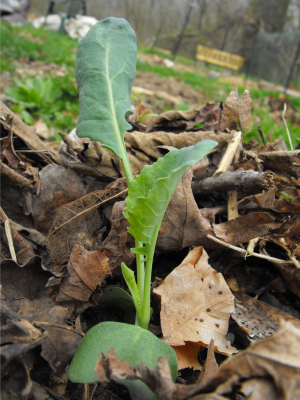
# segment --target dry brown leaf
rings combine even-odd
[[[27,263],[31,258],[35,256],[35,252],[34,251],[32,242],[23,237],[19,232],[12,227],[11,228],[11,229],[13,244],[15,251],[17,259],[17,262],[21,265],[23,265]],[[8,241],[4,227],[2,224],[1,229],[2,238],[5,244],[8,244]],[[0,219],[3,220],[1,215],[0,214]]]
[[[11,176],[11,180],[10,184],[15,184],[14,179],[15,177],[18,184],[22,183],[26,188],[31,189],[39,184],[38,168],[35,168],[26,162],[21,161],[20,157],[16,153],[14,148],[13,135],[12,129],[10,129],[7,137],[3,137],[1,141],[0,152],[1,166],[3,171],[6,176]],[[13,118],[12,117],[8,122],[12,128],[13,122]],[[20,174],[20,177],[16,176]],[[11,172],[8,171],[11,170]]]
[[[121,202],[116,202],[113,207],[111,216],[112,226],[108,236],[100,248],[100,251],[105,253],[109,258],[109,267],[112,271],[115,268],[120,266],[123,261],[126,265],[130,265],[135,260],[135,255],[131,252],[130,248],[134,247],[134,241],[132,237],[128,232],[129,224],[122,213],[125,211],[125,201]],[[118,273],[115,270],[114,273]]]
[[[243,243],[249,242],[251,239],[267,235],[270,228],[271,223],[274,222],[274,218],[267,213],[263,212],[253,212],[253,213],[243,216],[234,219],[227,222],[216,225],[214,223],[214,232],[217,237],[225,242],[233,245],[237,245]]]
[[[176,386],[173,381],[170,373],[170,369],[168,363],[168,358],[165,356],[160,357],[157,361],[156,368],[152,370],[143,363],[138,364],[134,369],[128,362],[118,358],[117,357],[112,347],[107,353],[107,359],[103,353],[100,353],[100,358],[95,367],[95,371],[100,382],[107,383],[109,379],[116,378],[122,380],[141,380],[154,392],[159,400],[169,400],[173,399],[172,395],[176,390]]]
[[[212,339],[208,347],[207,356],[204,367],[203,368],[196,383],[203,386],[204,385],[209,381],[211,377],[218,369],[218,365],[215,358],[214,347],[214,342]]]
[[[229,318],[234,306],[234,298],[222,275],[210,267],[208,263],[208,256],[202,247],[198,247],[190,252],[183,262],[171,272],[159,287],[154,289],[154,293],[161,298],[161,321],[163,336],[163,340],[170,345],[175,346],[181,346],[190,341],[202,344],[207,347],[213,338],[216,351],[227,355],[236,352],[236,349],[232,347],[230,343],[226,338]]]
[[[171,122],[180,120],[184,120],[188,121],[193,120],[200,114],[200,109],[192,109],[187,111],[171,110],[167,111],[154,118],[151,122],[147,127],[146,132],[148,133],[152,131],[155,127],[162,125],[166,122]]]
[[[164,145],[172,146],[178,149],[194,145],[200,141],[209,139],[214,140],[221,144],[229,142],[233,138],[233,134],[228,134],[224,133],[216,134],[212,131],[183,132],[178,134],[160,131],[145,135],[143,133],[136,131],[131,132],[125,132],[124,136],[126,143],[135,149],[137,149],[156,159],[162,157],[163,155],[159,150],[159,146]]]
[[[13,121],[12,130],[15,135],[22,139],[26,143],[31,147],[29,148],[39,151],[41,151],[40,156],[44,158],[51,163],[53,158],[58,164],[62,164],[62,160],[60,156],[55,152],[48,148],[43,141],[39,139],[33,130],[29,127],[17,116],[7,107],[6,107],[4,103],[0,102],[0,122],[6,129],[10,129],[10,124],[5,120],[7,120],[6,116],[9,115],[13,117]]]
[[[300,376],[300,330],[295,327],[291,322],[283,323],[281,329],[272,336],[266,339],[262,340],[250,345],[250,347],[236,355],[231,357],[226,361],[221,364],[217,372],[203,389],[206,393],[214,390],[216,394],[220,395],[232,396],[237,393],[237,389],[241,392],[240,384],[244,382],[251,382],[252,390],[249,390],[249,383],[245,387],[246,393],[252,397],[250,398],[261,399],[266,397],[261,397],[261,389],[265,394],[267,386],[268,392],[277,394],[271,399],[287,399],[291,400],[299,398]],[[200,396],[196,396],[195,399],[206,399],[205,395]]]
[[[178,361],[178,370],[179,370],[187,368],[192,368],[192,369],[201,371],[202,368],[198,360],[198,355],[202,344],[198,343],[190,342],[186,342],[184,346],[179,346],[173,347],[176,353]]]
[[[53,275],[45,270],[42,265],[40,257],[35,256],[25,265],[21,267],[12,260],[5,260],[1,262],[2,304],[8,308],[18,314],[19,318],[26,319],[30,322],[48,333],[42,343],[42,355],[48,362],[54,374],[52,383],[49,382],[52,388],[60,381],[64,389],[66,388],[65,370],[77,348],[82,337],[79,317],[75,323],[74,314],[74,306],[65,307],[57,306],[51,296],[53,288],[46,288],[46,284],[49,278]],[[73,318],[76,326],[75,329],[69,325]]]
[[[235,303],[235,309],[231,315],[232,317],[240,327],[242,331],[246,333],[250,341],[261,339],[271,336],[276,332],[278,328],[278,324],[264,313],[261,309],[255,306],[249,297],[249,301],[244,302],[236,300]],[[239,295],[237,292],[237,296]]]
[[[30,211],[34,220],[35,228],[44,234],[48,233],[52,225],[57,210],[62,206],[81,197],[86,194],[87,190],[84,184],[78,175],[74,171],[55,164],[49,164],[40,171],[40,194],[32,196],[32,199]]]
[[[186,172],[178,185],[165,213],[159,233],[156,249],[156,252],[177,251],[190,246],[198,246],[211,247],[212,245],[206,235],[212,232],[212,227],[210,221],[202,215],[202,210],[199,210],[191,189],[191,181],[193,173],[192,168],[188,168]]]
[[[226,129],[233,130],[241,130],[245,133],[249,132],[252,128],[251,110],[252,106],[252,101],[250,93],[248,90],[245,90],[241,98],[239,96],[237,87],[230,92],[230,93],[223,105],[223,110],[221,118],[220,129],[222,131],[226,131]]]
[[[54,221],[48,236],[48,244],[52,260],[56,264],[63,264],[68,262],[74,243],[80,241],[83,245],[89,249],[94,249],[102,243],[102,232],[99,232],[103,224],[103,217],[101,220],[98,209],[101,205],[108,206],[114,203],[115,200],[127,198],[127,185],[124,177],[106,186],[105,189],[90,193],[78,199],[59,208],[56,213]]]
[[[279,190],[275,187],[255,195],[248,196],[244,198],[237,203],[238,206],[240,206],[253,202],[257,204],[259,208],[270,209],[272,208],[275,200],[275,194]]]
[[[253,310],[253,314],[258,311],[262,312],[267,318],[275,323],[274,327],[279,325],[281,320],[288,321],[292,323],[296,328],[300,329],[300,320],[288,313],[283,311],[280,309],[257,299],[242,293],[234,293],[236,298],[236,303],[250,311]],[[238,310],[236,306],[234,311],[231,316],[235,319],[235,315],[238,315]],[[263,323],[261,326],[261,321],[257,318],[256,324],[264,330]],[[246,319],[243,321],[247,321],[247,317]],[[268,330],[266,327],[266,333]],[[270,336],[269,334],[265,336]]]
[[[80,243],[76,243],[73,248],[68,265],[68,276],[62,280],[57,298],[57,301],[62,302],[74,299],[78,301],[87,302],[95,290],[111,272],[108,266],[108,257],[99,251],[87,251]]]
[[[288,288],[300,298],[300,269],[297,269],[292,261],[288,261],[276,262],[272,261],[272,263],[280,273]]]

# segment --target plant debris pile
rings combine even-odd
[[[163,220],[157,243],[154,267],[151,330],[175,349],[180,371],[176,384],[172,380],[167,361],[161,356],[154,371],[141,364],[134,368],[116,357],[113,349],[100,357],[95,370],[100,382],[107,383],[112,379],[142,380],[161,399],[240,399],[264,393],[264,399],[295,398],[300,382],[300,149],[288,151],[283,139],[268,140],[264,147],[252,142],[244,144],[241,137],[252,129],[251,109],[252,101],[248,90],[241,97],[234,89],[222,105],[211,102],[200,108],[186,111],[169,111],[156,115],[140,101],[136,107],[135,114],[128,117],[133,129],[125,134],[125,144],[133,172],[137,174],[147,164],[151,164],[171,149],[187,147],[205,139],[217,141],[219,146],[185,173],[173,196]],[[134,309],[131,303],[110,294],[124,285],[120,270],[121,261],[135,269],[135,256],[130,250],[135,244],[128,231],[128,223],[123,215],[127,193],[127,185],[119,158],[90,139],[78,139],[75,130],[62,135],[60,147],[43,141],[2,102],[0,106],[1,138],[1,285],[2,396],[4,400],[18,398],[42,400],[64,398],[68,385],[67,368],[84,334],[96,323],[107,320],[134,321]]]

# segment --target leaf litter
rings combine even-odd
[[[142,365],[133,368],[115,357],[113,350],[100,357],[96,370],[100,381],[107,383],[110,378],[140,379],[154,391],[158,399],[178,399],[245,398],[263,393],[265,398],[295,398],[299,384],[300,252],[299,198],[300,150],[288,151],[282,138],[263,145],[237,143],[226,170],[219,171],[229,144],[240,129],[245,134],[252,129],[250,92],[245,92],[241,97],[235,88],[222,105],[212,102],[189,111],[167,111],[156,116],[150,106],[140,101],[133,122],[133,130],[125,133],[126,150],[135,173],[165,154],[168,145],[179,149],[206,139],[213,139],[219,143],[218,147],[192,168],[187,170],[173,196],[163,221],[157,243],[153,280],[153,315],[149,329],[175,348],[179,361],[178,383],[173,384],[166,359],[160,358],[154,371]],[[97,305],[102,294],[124,286],[120,273],[121,260],[134,268],[135,256],[130,250],[134,243],[123,215],[127,190],[122,168],[117,158],[97,143],[76,137],[76,132],[61,135],[63,139],[58,152],[42,140],[2,103],[0,123],[3,129],[1,144],[2,191],[1,228],[2,235],[1,268],[1,296],[3,377],[2,384],[3,398],[24,397],[37,400],[68,395],[67,368],[84,334],[92,326],[101,321],[110,320],[123,321],[123,310]],[[236,193],[236,202],[228,204],[229,193]],[[229,219],[229,208],[236,210],[237,216]]]

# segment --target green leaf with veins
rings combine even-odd
[[[137,240],[147,245],[151,244],[155,236],[155,232],[160,224],[166,209],[177,186],[187,167],[191,166],[201,159],[213,149],[218,143],[210,140],[205,140],[198,143],[194,146],[173,150],[163,157],[158,159],[154,164],[145,166],[139,175],[134,180],[130,182],[128,194],[126,201],[125,217],[130,223],[129,233]],[[135,253],[141,254],[141,249],[137,249]]]
[[[94,25],[79,43],[77,56],[76,77],[78,85],[80,109],[80,114],[77,127],[77,136],[82,137],[88,137],[95,141],[102,141],[102,146],[109,149],[123,160],[126,153],[123,137],[125,131],[132,128],[125,120],[125,115],[131,111],[130,92],[135,78],[137,53],[136,36],[134,31],[125,19],[110,17]]]

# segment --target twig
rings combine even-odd
[[[236,132],[233,138],[230,142],[220,163],[217,170],[213,175],[216,176],[229,170],[229,168],[235,156],[238,147],[241,141],[242,133],[240,132]],[[228,213],[228,220],[234,219],[238,217],[237,196],[237,191],[228,191],[227,195],[228,197],[227,205]]]
[[[16,153],[49,153],[49,150],[15,150]]]
[[[285,262],[284,260],[278,259],[273,257],[260,254],[256,253],[248,254],[247,250],[231,245],[209,234],[208,233],[207,237],[212,240],[222,245],[231,249],[242,253],[246,255],[247,256],[253,256],[275,262],[280,263]],[[299,268],[299,266],[296,267]]]
[[[228,170],[237,149],[240,143],[242,136],[241,132],[239,131],[237,132],[236,132],[233,138],[230,142],[220,163],[217,170],[215,171],[214,176],[224,172]]]
[[[77,331],[70,327],[69,327],[62,325],[52,323],[44,322],[36,321],[38,322],[33,322],[33,326],[40,327],[46,326],[47,327],[52,327],[56,328],[63,329],[76,334],[80,336],[84,337],[84,334]]]
[[[17,258],[16,253],[14,247],[12,233],[11,229],[10,220],[7,216],[2,208],[0,206],[1,217],[3,218],[1,218],[4,222],[6,237],[7,235],[8,244],[11,256],[13,261],[15,261],[17,264]]]
[[[264,146],[266,146],[266,142],[262,131],[260,126],[259,125],[257,129],[260,135],[263,142]]]
[[[284,103],[284,106],[282,116],[283,121],[284,121],[287,133],[287,135],[288,137],[291,150],[292,151],[293,151],[293,147],[291,138],[288,126],[285,118],[285,114],[287,107],[286,103]]]

